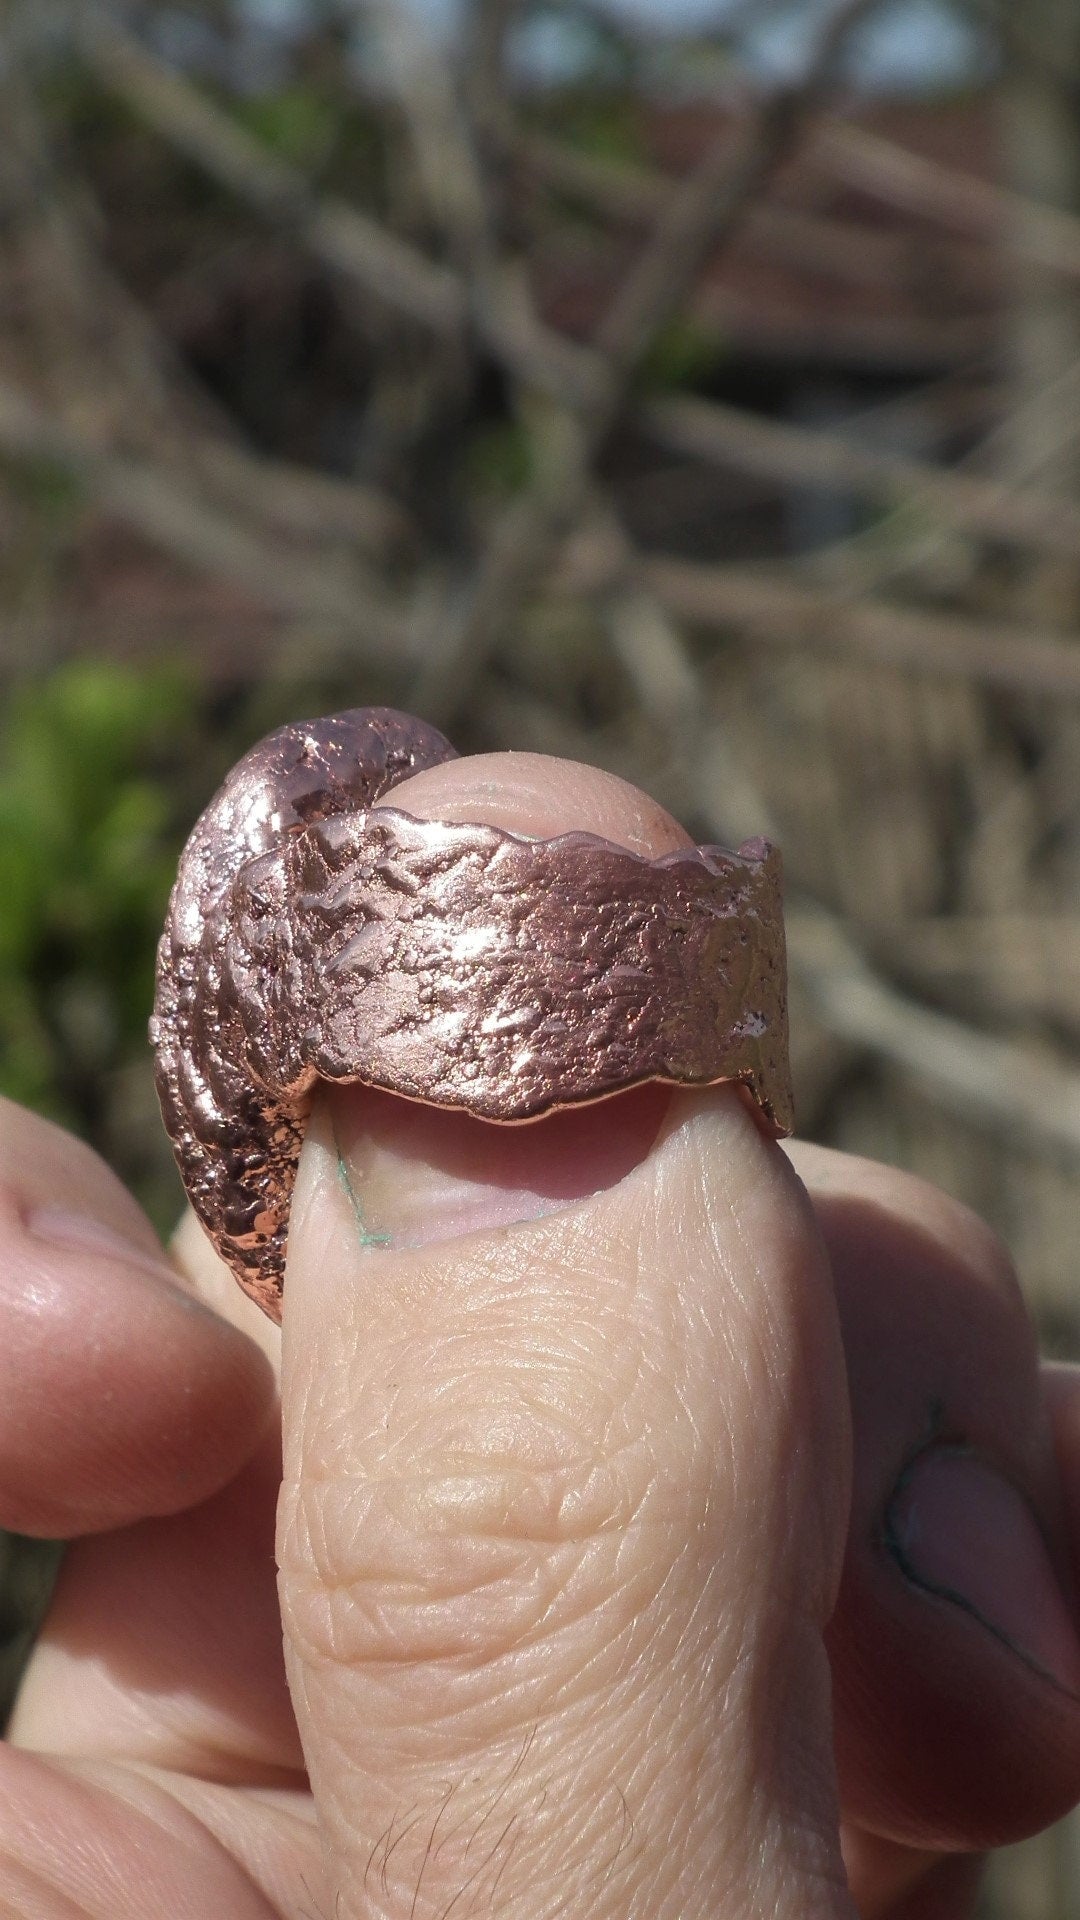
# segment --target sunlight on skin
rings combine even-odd
[[[612,1578],[597,1540],[598,1593],[563,1636],[537,1643],[536,1684],[562,1734],[535,1785],[565,1756],[584,1797],[550,1791],[520,1910],[549,1910],[544,1877],[612,1830],[585,1793],[598,1754],[610,1784],[613,1754],[646,1860],[657,1806],[644,1790],[656,1752],[678,1769],[710,1750],[731,1806],[750,1754],[769,1748],[780,1771],[793,1762],[789,1731],[807,1711],[827,1731],[824,1701],[776,1710],[780,1670],[770,1663],[726,1730],[702,1726],[692,1661],[760,1572],[776,1612],[794,1536],[810,1522],[834,1528],[820,1500],[837,1479],[835,1415],[847,1396],[833,1363],[799,1190],[729,1097],[677,1097],[629,1139],[632,1102],[595,1111],[629,1132],[589,1169],[589,1130],[561,1157],[555,1120],[546,1172],[511,1173],[503,1192],[568,1202],[546,1215],[396,1256],[357,1247],[356,1222],[332,1155],[316,1210],[309,1167],[299,1219],[292,1366],[310,1369],[307,1405],[290,1411],[289,1447],[312,1418],[332,1497],[323,1544],[333,1549],[337,1485],[354,1541],[356,1478],[335,1479],[341,1449],[377,1443],[373,1463],[424,1484],[423,1436],[435,1417],[471,1418],[447,1355],[474,1353],[487,1434],[493,1409],[518,1410],[503,1432],[509,1447],[607,1427],[636,1407],[679,1490],[662,1511],[669,1527],[692,1482],[679,1433],[709,1434],[720,1394],[727,1417],[698,1463],[726,1520],[706,1563],[685,1552],[669,1570],[663,1611],[650,1612],[649,1532],[627,1535]],[[329,1913],[310,1801],[295,1785],[299,1748],[284,1679],[272,1549],[277,1467],[266,1376],[248,1349],[174,1303],[137,1210],[87,1149],[7,1105],[0,1113],[0,1177],[17,1200],[0,1218],[0,1316],[21,1334],[0,1344],[32,1385],[21,1401],[0,1392],[0,1471],[16,1458],[24,1521],[96,1441],[102,1462],[124,1460],[124,1528],[74,1546],[20,1705],[14,1738],[75,1763],[70,1775],[11,1745],[0,1754],[0,1892],[45,1873],[60,1902],[143,1920],[148,1894],[177,1920],[217,1911],[233,1920]],[[866,1920],[959,1920],[968,1893],[939,1880],[971,1868],[937,1858],[932,1838],[945,1821],[951,1846],[1004,1839],[1046,1821],[1080,1785],[1080,1709],[950,1604],[909,1587],[879,1550],[878,1515],[936,1397],[1030,1500],[1058,1562],[1068,1555],[1030,1336],[1008,1260],[988,1230],[943,1195],[890,1170],[799,1146],[790,1155],[809,1185],[834,1264],[856,1431],[852,1532],[840,1607],[830,1629],[843,1751],[858,1753],[857,1785],[911,1844],[850,1833],[847,1851]],[[464,1721],[356,1710],[362,1670],[293,1673],[306,1738],[322,1772],[330,1834],[345,1805],[356,1833],[378,1840],[381,1797],[406,1805],[416,1753],[436,1743],[440,1778],[505,1778],[502,1750],[523,1755],[514,1786],[529,1806],[531,1753],[512,1718],[532,1683],[527,1640],[512,1658],[498,1743],[480,1756]],[[536,813],[537,775],[513,756],[455,776],[492,802],[504,778],[511,827],[548,832],[583,821],[614,835],[623,805],[629,834],[682,835],[650,803],[579,768],[547,768],[559,809]],[[387,1205],[393,1156],[470,1181],[494,1164],[442,1130],[443,1115],[404,1116],[358,1094],[334,1099],[349,1168],[354,1141],[377,1144]],[[281,1335],[242,1294],[190,1216],[174,1240],[186,1287],[276,1358]],[[70,1201],[133,1239],[135,1263],[68,1241],[26,1240],[27,1193]],[[1068,1375],[1052,1375],[1069,1544],[1080,1544],[1080,1396]],[[784,1909],[784,1890],[762,1886],[733,1846],[723,1918]],[[452,1531],[495,1482],[473,1475],[470,1497],[416,1509],[442,1515],[439,1552],[448,1571],[465,1545]],[[936,1708],[949,1675],[961,1676],[966,1705],[943,1748]],[[389,1557],[407,1547],[375,1503],[361,1538]],[[381,1772],[335,1774],[343,1753],[372,1733]],[[602,1593],[605,1628],[584,1679],[572,1667]],[[679,1220],[640,1267],[641,1233],[656,1207]],[[627,1647],[626,1690],[589,1692]],[[682,1862],[700,1889],[708,1881],[708,1836]],[[682,1811],[653,1862],[670,1879]],[[629,1484],[633,1449],[591,1491]],[[511,1452],[510,1512],[532,1484]],[[738,1502],[730,1506],[724,1465],[741,1446]],[[30,1249],[36,1304],[28,1319],[19,1289]],[[1007,1801],[991,1729],[1008,1730]],[[470,1616],[474,1650],[497,1617],[488,1610]],[[767,1379],[794,1337],[782,1394]],[[860,1661],[859,1622],[878,1651],[871,1670]],[[286,1590],[294,1624],[301,1604],[293,1565]],[[384,1633],[396,1606],[392,1582],[381,1594]],[[819,1886],[814,1914],[845,1910]],[[802,1452],[813,1467],[801,1492],[792,1477]],[[576,1589],[552,1580],[552,1614]],[[516,1383],[533,1381],[526,1428]],[[719,1251],[725,1282],[701,1288]],[[436,1678],[423,1661],[413,1676],[422,1694]],[[534,1424],[553,1403],[569,1425]],[[766,1361],[742,1418],[740,1394]],[[429,1356],[411,1386],[409,1352]],[[654,1622],[637,1651],[623,1637]],[[342,1234],[339,1266],[320,1257]],[[424,1579],[434,1562],[414,1534]],[[678,1806],[696,1804],[688,1774]],[[368,1421],[384,1402],[391,1426]],[[395,1669],[376,1659],[380,1687]]]

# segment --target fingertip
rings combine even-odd
[[[430,768],[397,785],[380,804],[421,818],[464,823],[481,822],[530,837],[543,837],[583,830],[647,857],[657,857],[693,844],[685,829],[652,797],[612,773],[568,759],[527,752],[499,752],[465,757]]]
[[[255,1345],[181,1289],[144,1211],[107,1165],[85,1144],[50,1122],[0,1096],[0,1525],[31,1535],[68,1537],[184,1509],[224,1485],[251,1454],[275,1404],[273,1372]]]
[[[114,1237],[133,1254],[141,1253],[150,1260],[161,1260],[161,1245],[150,1220],[123,1182],[88,1144],[54,1123],[0,1094],[0,1199],[23,1215],[40,1209],[61,1209],[73,1219],[82,1219]]]
[[[896,1170],[805,1146],[792,1155],[810,1189],[833,1267],[841,1314],[856,1438],[854,1491],[841,1597],[827,1634],[834,1675],[839,1765],[845,1812],[858,1824],[906,1846],[971,1849],[1016,1841],[1062,1814],[1080,1793],[1080,1701],[1076,1696],[1077,1646],[1067,1591],[1059,1591],[1066,1566],[1033,1337],[1007,1251],[982,1222],[950,1197]],[[1071,1444],[1080,1494],[1080,1426],[1076,1422]],[[1070,1449],[1066,1412],[1061,1444]]]
[[[0,1525],[31,1535],[68,1537],[184,1509],[225,1485],[253,1451],[274,1406],[274,1382],[270,1367],[254,1345],[173,1284],[167,1266],[136,1251],[127,1259],[103,1246],[79,1246],[33,1232],[9,1207],[0,1223]]]

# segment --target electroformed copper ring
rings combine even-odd
[[[420,720],[386,709],[359,709],[278,730],[247,752],[200,817],[182,855],[158,956],[157,994],[150,1029],[164,1119],[191,1204],[245,1291],[275,1320],[280,1320],[290,1201],[304,1130],[317,1081],[358,1082],[498,1122],[520,1123],[651,1080],[692,1087],[734,1081],[746,1086],[764,1130],[777,1137],[792,1129],[779,850],[755,839],[734,852],[703,846],[649,860],[585,832],[534,841],[491,826],[429,822],[376,802],[413,773],[456,756],[448,741]]]

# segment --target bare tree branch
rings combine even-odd
[[[796,907],[788,912],[789,950],[795,970],[818,1013],[836,1037],[864,1047],[902,1069],[935,1093],[961,1118],[1020,1143],[1076,1158],[1080,1155],[1080,1074],[1024,1044],[983,1032],[912,1000],[876,976],[832,915]]]
[[[691,181],[647,193],[661,212],[652,248],[642,255],[603,324],[597,344],[609,360],[560,337],[538,322],[519,277],[491,260],[472,288],[343,203],[311,199],[300,174],[265,151],[187,81],[172,73],[94,8],[85,15],[84,38],[102,75],[158,128],[210,171],[270,215],[303,213],[300,235],[328,264],[441,330],[460,328],[471,306],[492,349],[526,382],[604,413],[606,393],[620,364],[630,369],[683,296],[679,254],[690,248],[682,269],[693,277],[703,249],[721,245],[729,225],[760,206],[757,189],[782,156],[798,116],[786,92],[760,114],[740,156],[732,156],[732,131],[726,128]],[[1052,554],[1075,555],[1080,518],[1071,504],[849,445],[840,440],[717,408],[710,419],[703,403],[667,401],[652,407],[649,425],[665,443],[697,457],[717,457],[768,477],[824,485],[834,481],[893,505],[897,489],[918,490],[926,510],[945,514],[950,523]],[[476,156],[438,64],[400,45],[406,30],[393,7],[382,8],[392,19],[395,64],[431,191],[444,198],[456,179],[458,238],[475,261],[483,223],[482,190]],[[968,187],[979,187],[981,212],[1004,205],[1000,190],[954,175],[952,188],[967,206]],[[867,10],[868,0],[852,0],[833,25],[838,38]],[[381,242],[386,241],[399,268],[387,276]],[[841,148],[848,151],[852,129],[843,126]],[[1077,260],[1080,264],[1080,223],[1076,223]]]
[[[743,472],[785,484],[848,492],[887,507],[909,506],[940,524],[976,532],[993,539],[1071,558],[1080,550],[1080,506],[1062,495],[1043,494],[864,446],[841,434],[768,419],[736,407],[679,397],[652,401],[638,416],[648,432],[667,448],[692,458],[719,462]]]
[[[78,13],[80,47],[104,85],[189,159],[271,220],[284,223],[329,267],[356,280],[375,296],[443,335],[456,332],[465,324],[467,308],[465,290],[459,278],[395,237],[382,225],[341,200],[314,197],[300,172],[268,151],[195,87],[156,58],[96,5],[88,4]]]
[[[1019,913],[993,912],[976,915],[943,915],[927,919],[918,918],[881,928],[881,941],[899,965],[922,981],[956,986],[969,996],[973,988],[997,1010],[1067,1022],[1080,1033],[1080,914],[1065,912]]]
[[[670,176],[643,165],[597,155],[517,123],[507,114],[495,120],[493,137],[508,161],[525,176],[610,224],[638,228],[653,222],[671,190]],[[913,262],[908,236],[874,229],[870,224],[774,200],[760,200],[746,212],[745,238],[747,245],[818,273],[825,273],[855,285],[901,286],[911,275]],[[976,236],[961,257],[966,268],[991,265],[992,257],[985,240]],[[953,241],[949,259],[956,261],[959,242]]]
[[[374,25],[392,87],[403,108],[425,195],[436,221],[446,234],[457,269],[466,277],[483,274],[490,267],[493,241],[487,190],[478,156],[445,60],[438,56],[425,30],[394,0],[365,0],[365,19]]]
[[[750,118],[733,161],[727,141],[717,142],[698,169],[674,187],[652,231],[600,327],[593,356],[601,376],[588,400],[576,410],[553,407],[542,437],[535,436],[536,474],[529,491],[498,520],[463,603],[433,650],[417,692],[423,710],[445,720],[460,708],[499,634],[531,587],[539,570],[587,497],[593,464],[622,406],[630,381],[656,334],[681,307],[705,254],[730,236],[779,161],[789,150],[816,102],[846,34],[877,0],[844,0],[824,30],[805,79],[768,97]]]
[[[146,455],[154,466],[179,468],[182,487],[197,477],[207,496],[220,499],[241,521],[253,518],[303,539],[346,539],[370,556],[405,547],[409,531],[403,510],[373,487],[248,453],[235,427],[209,400],[150,316],[105,263],[90,230],[96,210],[84,191],[77,201],[55,162],[41,114],[23,67],[12,60],[1,87],[8,136],[0,187],[9,223],[34,236],[25,271],[54,327],[63,332],[63,351],[51,357],[50,377],[70,394],[73,410],[87,410],[87,388],[93,388],[95,413],[112,413],[126,450]]]
[[[850,121],[821,122],[816,140],[829,165],[842,180],[929,220],[983,236],[1029,260],[1071,278],[1080,277],[1080,219],[962,171],[949,168],[853,125]]]
[[[304,247],[328,269],[445,339],[458,339],[474,324],[496,355],[531,384],[560,397],[580,398],[594,393],[599,369],[593,357],[525,311],[512,274],[499,269],[499,301],[477,300],[470,279],[429,259],[374,219],[339,198],[314,195],[300,172],[267,150],[187,80],[166,66],[95,6],[88,4],[81,20],[80,45],[101,81],[179,152],[274,223],[283,223]]]
[[[779,569],[769,574],[738,566],[716,566],[668,558],[650,557],[639,560],[640,573],[651,590],[680,618],[706,627],[737,632],[778,646],[802,648],[913,668],[933,675],[962,677],[1017,691],[1073,699],[1080,695],[1080,649],[1069,635],[904,608],[830,592]]]
[[[339,556],[336,564],[294,552],[288,554],[225,517],[219,505],[206,505],[175,476],[145,460],[117,455],[41,412],[19,392],[0,383],[0,446],[10,456],[52,462],[85,487],[95,504],[183,563],[238,584],[259,604],[293,618],[326,621],[368,655],[398,666],[416,649],[412,626],[360,566]]]
[[[854,28],[878,4],[878,0],[842,0],[821,35],[803,81],[772,93],[752,115],[734,152],[726,127],[697,168],[672,189],[655,222],[650,237],[601,324],[595,344],[617,374],[625,375],[640,362],[655,335],[679,309],[707,254],[719,252],[731,238],[802,131],[832,73],[837,54]]]

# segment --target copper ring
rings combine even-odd
[[[159,950],[155,1009],[150,1028],[164,1120],[192,1206],[245,1291],[275,1320],[280,1320],[290,1200],[303,1134],[317,1081],[358,1082],[497,1122],[523,1122],[651,1080],[691,1087],[735,1080],[747,1088],[762,1127],[775,1137],[792,1129],[779,851],[758,839],[733,852],[703,846],[649,860],[582,831],[534,841],[497,828],[426,821],[375,803],[412,773],[455,757],[448,741],[421,720],[386,709],[359,709],[278,730],[245,754],[199,819],[182,856]]]

